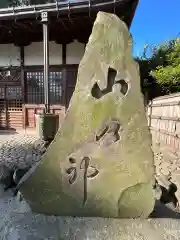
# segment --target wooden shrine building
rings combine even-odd
[[[124,20],[129,28],[132,20],[139,0],[76,0],[74,1],[58,0],[53,3],[3,8],[0,9],[0,129],[10,129],[35,128],[35,114],[42,113],[46,103],[45,94],[48,80],[48,98],[50,111],[53,113],[58,113],[60,117],[60,122],[64,118],[69,102],[75,87],[78,65],[84,53],[85,45],[88,40],[97,12],[102,11],[114,13]]]

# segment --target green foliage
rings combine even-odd
[[[154,76],[160,84],[175,84],[180,83],[180,64],[176,66],[170,65],[172,66],[165,66],[167,67],[159,66],[155,69],[157,70],[152,71],[152,76]]]
[[[142,57],[137,59],[138,63],[139,61],[141,76],[141,84],[143,87],[147,87],[147,85],[152,85],[152,81],[156,83],[156,91],[158,88],[158,93],[155,94],[160,95],[172,93],[180,91],[180,37],[175,39],[167,42],[156,47],[151,47],[151,51],[151,55],[147,58],[147,49],[150,48],[147,44],[144,48],[144,51]]]
[[[180,38],[175,39],[177,40],[173,40],[169,42],[165,45],[161,45],[160,47],[156,49],[156,51],[152,56],[152,60],[160,60],[162,61],[158,63],[156,68],[153,70],[152,68],[152,76],[156,78],[158,83],[162,85],[167,85],[167,84],[171,85],[175,85],[180,83]],[[162,57],[159,57],[161,53]]]

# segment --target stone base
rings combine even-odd
[[[52,141],[54,138],[56,134],[59,127],[59,115],[51,114],[39,114],[37,115],[36,116],[36,130],[39,137],[45,141]]]

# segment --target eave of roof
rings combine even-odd
[[[69,5],[68,4],[69,1],[64,2],[55,7],[55,4],[46,4],[42,5],[21,7],[4,9],[0,9],[0,43],[13,43],[18,46],[22,45],[24,46],[30,44],[30,42],[38,41],[42,41],[43,34],[42,33],[42,25],[40,16],[43,11],[48,11],[49,15],[49,22],[50,40],[62,44],[66,44],[71,42],[75,39],[81,42],[85,43],[87,42],[92,29],[93,23],[96,17],[97,11],[103,11],[107,12],[114,13],[118,16],[130,27],[138,2],[138,0],[90,0],[77,0],[77,2]],[[91,2],[91,6],[89,3]]]
[[[72,1],[66,0],[66,1],[54,3],[44,4],[26,6],[22,6],[5,8],[0,9],[0,20],[11,19],[23,19],[28,17],[28,18],[39,15],[43,12],[45,11],[53,15],[59,13],[59,15],[71,12],[72,14],[75,13],[80,13],[92,11],[96,9],[106,8],[110,7],[111,9],[112,5],[114,5],[114,9],[118,8],[120,6],[128,4],[136,4],[137,6],[138,0],[85,0],[80,0]],[[133,12],[130,12],[130,15],[134,14],[135,9]]]

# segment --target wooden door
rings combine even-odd
[[[25,123],[26,127],[33,128],[36,126],[36,114],[44,113],[43,112],[45,107],[44,102],[44,84],[43,77],[44,79],[43,67],[38,69],[36,68],[29,69],[25,71]],[[64,85],[63,72],[62,68],[50,68],[49,75],[49,91],[50,109],[51,113],[58,114],[60,119],[60,124],[63,120],[65,115],[64,90]]]
[[[4,71],[0,71],[0,128],[3,129],[11,129],[15,130],[19,128],[22,128],[23,124],[22,113],[22,89],[20,81],[20,70],[21,69],[17,68],[16,69],[12,69]]]
[[[6,114],[7,110],[6,109],[5,94],[5,88],[4,86],[0,86],[0,129],[6,129],[7,127],[6,118]]]
[[[16,86],[17,85],[10,85],[10,83],[5,84],[7,85],[1,86],[0,87],[0,128],[3,129],[11,129],[15,130],[23,127],[22,112],[22,90],[20,85]]]

